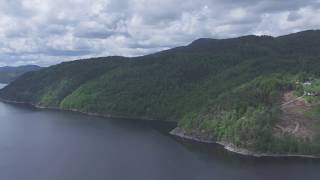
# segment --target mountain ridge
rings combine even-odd
[[[0,83],[4,83],[5,84],[9,83],[13,81],[20,76],[25,73],[31,71],[38,70],[42,67],[35,65],[25,65],[21,66],[8,66],[0,67]]]
[[[177,121],[179,127],[192,135],[206,136],[218,141],[230,142],[236,146],[259,152],[302,154],[320,154],[320,137],[317,132],[308,139],[296,136],[290,132],[286,132],[280,135],[274,130],[283,112],[278,106],[284,93],[291,92],[298,95],[303,87],[302,82],[311,77],[315,79],[319,78],[320,56],[320,31],[305,31],[281,37],[255,36],[250,36],[221,40],[199,39],[188,45],[140,57],[102,57],[63,63],[25,74],[0,91],[0,98],[10,101],[16,101],[28,103],[43,107],[73,110],[90,113],[130,117],[142,117],[147,119]],[[318,128],[318,120],[309,125]],[[309,131],[318,132],[315,128]]]

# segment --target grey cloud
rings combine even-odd
[[[105,39],[113,35],[114,33],[115,32],[105,31],[84,31],[80,32],[76,32],[74,35],[77,37],[82,38],[86,38],[101,39]]]
[[[39,52],[42,54],[50,56],[59,56],[57,57],[64,56],[82,56],[92,54],[92,51],[88,50],[65,50],[55,49],[51,49],[49,50],[48,50],[44,52]]]
[[[112,36],[120,35],[129,37],[130,36],[129,34],[125,32],[121,32],[108,30],[97,30],[81,29],[80,31],[76,31],[74,34],[75,37],[89,39],[106,39]]]
[[[2,3],[1,4],[0,10],[4,12],[8,15],[10,15],[14,17],[15,18],[26,18],[34,13],[33,11],[28,9],[23,6],[23,1],[19,0],[9,0]]]
[[[204,37],[211,38],[224,38],[252,34],[281,35],[300,30],[320,28],[320,3],[316,0],[293,0],[289,1],[281,0],[241,0],[237,1],[231,0],[203,0],[199,1],[189,0],[81,0],[74,1],[70,0],[0,0],[0,65],[22,64],[35,63],[43,65],[48,65],[64,61],[80,58],[100,56],[117,55],[132,56],[141,55],[181,45],[185,45],[198,38]]]
[[[296,12],[291,12],[288,16],[288,21],[295,21],[303,17],[298,13]]]
[[[25,31],[21,31],[17,30],[19,31],[9,31],[5,33],[6,37],[11,39],[12,38],[22,38],[27,36],[27,32]]]
[[[44,34],[57,35],[61,35],[66,34],[68,30],[67,26],[54,24],[55,25],[49,25],[45,27],[44,26],[43,32]]]

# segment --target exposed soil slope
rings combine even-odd
[[[302,139],[305,140],[310,140],[314,137],[315,133],[313,130],[313,126],[317,123],[317,119],[311,118],[305,115],[305,112],[311,109],[316,104],[311,104],[306,101],[303,97],[298,97],[294,96],[293,92],[288,92],[283,95],[282,104],[280,108],[282,112],[280,117],[280,121],[276,124],[275,128],[275,132],[278,136],[279,135],[286,133]]]

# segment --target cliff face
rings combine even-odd
[[[231,142],[237,146],[262,151],[284,153],[306,153],[310,154],[320,152],[317,135],[311,141],[298,138],[285,133],[274,137],[274,130],[281,116],[282,111],[279,107],[283,93],[290,91],[299,93],[300,85],[295,82],[306,77],[318,77],[320,64],[320,31],[307,31],[275,38],[271,37],[248,36],[222,40],[200,39],[185,47],[180,47],[146,56],[133,58],[117,57],[111,57],[82,60],[64,63],[25,74],[0,91],[1,98],[6,100],[24,102],[44,107],[74,110],[90,113],[130,117],[140,117],[148,119],[178,121],[179,127],[188,132],[196,131],[216,138],[216,140]]]

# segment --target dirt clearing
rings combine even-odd
[[[316,119],[305,116],[305,112],[311,109],[314,105],[313,105],[309,103],[302,97],[298,97],[294,96],[293,92],[285,92],[282,98],[282,104],[280,107],[281,111],[282,111],[279,122],[277,123],[275,127],[275,131],[276,135],[278,135],[289,134],[301,139],[306,140],[312,140],[315,134],[313,130],[313,126],[316,122]]]

